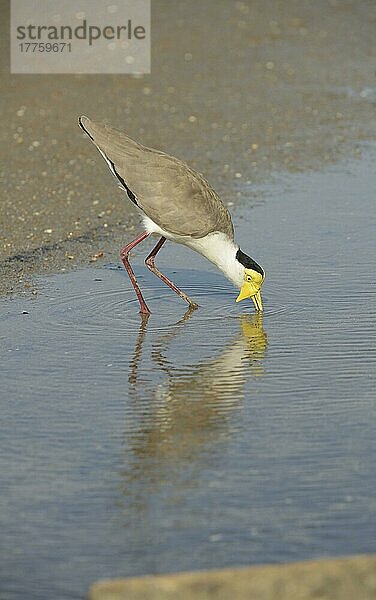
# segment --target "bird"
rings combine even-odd
[[[202,255],[217,267],[234,285],[239,291],[236,302],[249,298],[253,301],[256,311],[261,312],[263,308],[260,290],[265,278],[265,273],[262,267],[242,250],[235,240],[234,229],[230,214],[218,195],[202,175],[194,170],[181,160],[161,151],[144,146],[130,138],[126,133],[105,123],[94,121],[85,116],[79,116],[78,124],[98,149],[122,189],[141,215],[145,230],[121,249],[120,256],[136,293],[142,315],[150,315],[150,310],[144,298],[129,260],[130,251],[151,235],[159,235],[160,239],[145,260],[146,266],[188,304],[194,310],[198,305],[155,266],[155,257],[167,240],[181,244]]]

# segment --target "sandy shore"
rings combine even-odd
[[[112,580],[97,583],[93,585],[88,596],[89,600],[166,600],[178,598],[182,600],[227,600],[231,598],[238,600],[307,600],[315,598],[321,600],[370,600],[375,597],[376,585],[375,572],[376,560],[375,556],[355,557],[310,561],[285,565],[276,565],[258,566],[236,569],[227,569],[204,572],[183,573],[169,575]]]
[[[8,43],[9,3],[3,0],[1,4],[2,22],[1,41],[1,150],[2,208],[0,214],[0,288],[2,293],[14,290],[30,290],[30,274],[63,270],[89,263],[98,252],[104,252],[103,261],[118,261],[118,249],[138,228],[138,217],[117,187],[102,159],[75,123],[80,113],[111,122],[145,144],[178,155],[203,172],[227,202],[250,201],[252,185],[281,170],[317,169],[345,155],[361,158],[360,141],[375,139],[376,127],[374,117],[376,88],[374,70],[376,5],[373,1],[328,0],[289,2],[274,0],[256,0],[252,2],[175,2],[173,6],[165,0],[153,0],[152,53],[152,74],[144,77],[120,76],[10,75]]]

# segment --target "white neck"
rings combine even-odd
[[[207,258],[211,262],[216,265],[233,284],[240,289],[243,283],[244,271],[244,267],[236,258],[236,254],[239,248],[228,236],[222,233],[216,232],[199,239],[195,239],[191,238],[188,245],[194,250]]]

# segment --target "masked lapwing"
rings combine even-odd
[[[155,266],[155,257],[165,242],[169,240],[186,246],[202,255],[217,266],[224,274],[240,291],[235,302],[251,297],[257,311],[263,311],[260,290],[265,277],[264,271],[257,262],[244,253],[234,239],[234,230],[230,214],[218,196],[201,174],[197,173],[182,161],[163,152],[143,146],[130,138],[124,133],[105,124],[93,121],[82,115],[79,119],[79,124],[96,146],[128,197],[141,213],[145,231],[121,250],[121,257],[139,300],[141,313],[150,314],[129,261],[129,253],[133,248],[152,234],[160,236],[159,241],[145,260],[147,267],[192,307],[198,306]]]

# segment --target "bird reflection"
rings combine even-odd
[[[151,354],[152,368],[162,380],[158,385],[154,383],[158,377],[153,376],[153,385],[147,377],[147,371],[140,369],[144,344],[147,339],[148,316],[141,323],[139,333],[130,367],[129,378],[130,396],[136,404],[134,408],[139,420],[135,430],[128,437],[128,466],[124,493],[128,494],[137,479],[141,484],[145,496],[145,485],[151,486],[154,493],[163,483],[184,484],[181,480],[182,470],[188,468],[192,480],[194,470],[203,468],[213,449],[226,442],[237,427],[234,412],[240,409],[246,383],[263,376],[264,368],[263,363],[267,347],[267,337],[262,324],[262,313],[244,315],[239,318],[240,331],[217,355],[181,366],[176,365],[170,345],[179,338],[193,314],[192,309],[174,326],[152,343]],[[186,351],[186,356],[194,357],[194,346],[192,342],[192,349]]]

